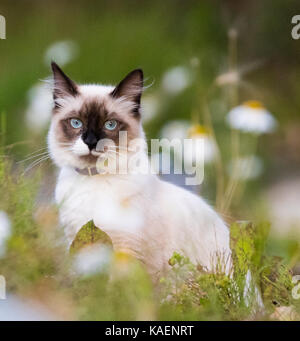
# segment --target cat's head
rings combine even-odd
[[[58,166],[68,166],[76,168],[94,167],[100,154],[105,151],[99,151],[99,141],[103,141],[108,139],[114,142],[117,147],[119,144],[119,132],[126,132],[128,141],[144,137],[141,123],[140,104],[143,87],[143,72],[139,68],[131,72],[116,86],[90,85],[78,85],[72,80],[61,70],[57,64],[53,62],[52,67],[54,82],[53,93],[54,105],[52,118],[48,138],[48,144],[51,157]],[[124,146],[122,150],[115,149],[115,153],[124,152]],[[114,147],[111,152],[113,156]]]

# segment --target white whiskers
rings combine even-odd
[[[51,158],[50,157],[50,156],[47,152],[47,154],[42,156],[38,159],[33,161],[24,171],[23,174],[25,174],[33,168],[45,161]]]
[[[22,160],[17,162],[17,164],[19,164],[33,159],[39,157],[47,155],[49,155],[49,152],[47,151],[44,152],[32,155]]]
[[[25,169],[23,173],[23,175],[33,168],[45,161],[49,159],[50,159],[50,154],[48,150],[47,149],[48,147],[46,146],[26,155],[25,159],[22,160],[17,162],[17,164],[21,164],[27,162],[27,161],[31,161],[31,162]]]

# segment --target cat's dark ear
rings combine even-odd
[[[112,92],[111,95],[115,98],[124,97],[131,101],[132,101],[136,103],[138,108],[139,108],[143,89],[143,71],[140,69],[135,69],[126,76],[116,87]]]
[[[55,62],[51,62],[51,66],[53,73],[54,84],[53,91],[53,95],[54,101],[56,106],[58,106],[57,101],[58,98],[63,98],[67,96],[74,96],[78,95],[78,88],[75,82],[70,79],[60,68]]]

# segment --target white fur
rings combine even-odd
[[[189,257],[194,263],[198,263],[210,270],[214,270],[220,257],[224,260],[223,268],[228,274],[230,266],[229,231],[223,222],[213,210],[200,198],[187,191],[160,180],[155,175],[99,175],[90,177],[79,174],[71,168],[64,167],[60,173],[56,189],[56,200],[60,205],[60,218],[69,242],[72,242],[80,228],[89,220],[93,220],[96,225],[110,235],[116,247],[133,253],[147,264],[153,274],[163,270],[174,251],[180,252]]]
[[[87,144],[84,143],[81,137],[80,137],[76,140],[75,144],[71,147],[71,149],[75,154],[80,156],[87,155],[91,152],[90,151],[87,145]]]
[[[199,197],[183,189],[162,181],[155,175],[142,175],[130,173],[125,175],[97,175],[89,177],[77,173],[74,168],[82,166],[78,162],[78,158],[60,149],[55,140],[52,121],[48,138],[50,152],[56,164],[61,168],[56,187],[55,197],[60,209],[60,217],[61,223],[64,227],[68,243],[71,244],[80,228],[89,221],[93,220],[95,225],[107,232],[112,239],[115,248],[131,253],[145,263],[150,273],[155,277],[168,268],[168,261],[175,250],[190,258],[192,262],[197,263],[211,271],[215,270],[221,257],[224,272],[229,273],[231,266],[231,253],[229,245],[229,230],[216,212]],[[111,91],[111,87],[81,86],[85,96],[104,95]],[[78,140],[73,147],[74,151],[83,147]],[[69,105],[78,105],[77,102]]]

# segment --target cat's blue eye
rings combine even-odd
[[[81,128],[83,124],[82,121],[81,121],[78,119],[72,118],[74,119],[71,119],[70,123],[73,128],[77,129]]]
[[[104,125],[107,130],[114,130],[117,126],[117,121],[115,120],[110,120],[106,121]]]

